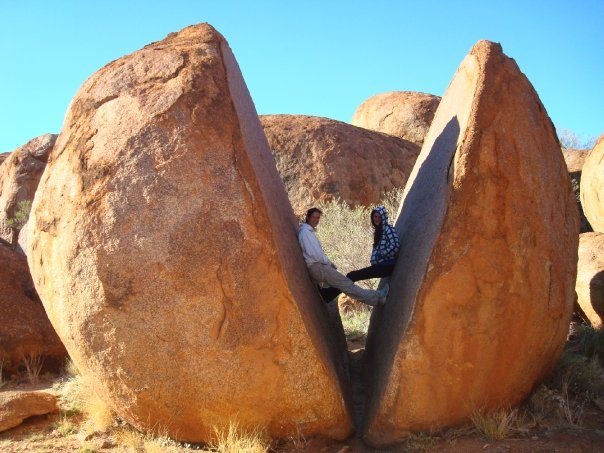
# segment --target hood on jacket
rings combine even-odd
[[[370,216],[370,220],[372,217],[374,212],[377,212],[380,216],[382,221],[382,225],[386,225],[388,222],[388,217],[386,209],[383,205],[378,205],[372,209]]]

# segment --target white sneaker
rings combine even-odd
[[[389,284],[386,284],[380,289],[376,291],[379,293],[378,305],[385,305],[389,291]]]

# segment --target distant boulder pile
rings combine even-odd
[[[424,93],[405,91],[395,91],[375,95],[363,102],[354,112],[351,123],[356,126],[381,132],[398,137],[416,144],[421,147],[441,99],[437,96]]]
[[[404,187],[420,149],[417,145],[405,140],[326,118],[298,115],[262,115],[260,119],[276,162],[277,168],[282,179],[295,212],[301,214],[319,201],[339,199],[353,206],[371,206],[381,201],[385,194],[395,189]]]

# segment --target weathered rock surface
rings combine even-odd
[[[393,135],[412,142],[421,147],[441,99],[439,96],[424,93],[407,91],[396,91],[377,94],[364,101],[354,112],[351,123],[353,125]]]
[[[406,188],[396,226],[401,238],[400,257],[390,282],[390,293],[386,306],[373,310],[365,358],[372,375],[367,377],[367,440],[374,445],[389,444],[407,435],[410,431],[437,429],[466,421],[474,410],[508,407],[520,402],[553,367],[561,354],[573,309],[579,224],[576,205],[555,131],[533,87],[514,62],[503,54],[500,45],[480,40],[463,61],[442,100]]]
[[[589,153],[590,149],[562,149],[563,154],[571,180],[573,190],[576,200],[580,218],[580,233],[588,232],[592,232],[593,230],[583,211],[580,198],[580,186],[583,163]]]
[[[403,188],[419,152],[419,147],[407,141],[326,118],[300,115],[264,115],[259,117],[277,163],[277,168],[285,185],[291,203],[296,213],[301,214],[318,201],[339,198],[353,206],[360,205],[369,206],[379,202],[386,193],[396,188]]]
[[[16,252],[9,246],[0,243],[0,359],[4,374],[16,374],[24,370],[24,360],[39,358],[42,362],[42,370],[56,372],[61,370],[67,357],[67,352],[52,326],[35,290],[30,274],[25,256]]]
[[[579,305],[594,327],[601,327],[604,319],[604,233],[591,232],[580,235],[578,254],[578,266],[576,286],[577,300]]]
[[[0,166],[0,237],[11,243],[15,243],[17,238],[13,238],[13,230],[6,225],[6,220],[13,217],[19,200],[33,200],[38,184],[47,162],[49,154],[56,141],[58,135],[46,134],[31,140],[11,153]]]
[[[584,162],[580,186],[580,192],[581,202],[585,215],[594,231],[600,232],[604,232],[604,134],[598,140],[586,158]]]
[[[2,164],[10,154],[10,152],[2,152],[4,153],[0,153],[0,164]]]
[[[13,390],[0,392],[0,432],[13,428],[19,425],[26,419],[33,416],[58,412],[57,399],[57,394],[51,389],[46,388],[35,390]]]
[[[207,23],[186,28],[104,67],[83,84],[71,104],[62,130],[34,200],[28,258],[34,279],[49,316],[79,369],[92,378],[97,392],[127,421],[140,429],[164,428],[169,436],[188,441],[205,441],[214,435],[214,429],[235,420],[243,427],[263,427],[271,437],[318,434],[345,439],[353,429],[344,403],[347,388],[345,354],[337,350],[343,332],[332,329],[328,314],[308,276],[296,238],[296,221],[247,88],[226,40]]]
[[[590,151],[589,149],[562,149],[563,156],[565,160],[567,166],[568,172],[572,174],[581,172],[583,167],[584,162]]]

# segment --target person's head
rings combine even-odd
[[[385,224],[388,220],[386,208],[381,205],[379,205],[372,209],[370,216],[371,222],[373,228],[379,228]]]
[[[322,212],[321,210],[315,207],[311,207],[313,208],[308,209],[306,213],[305,222],[311,226],[311,227],[316,228],[319,222]]]

